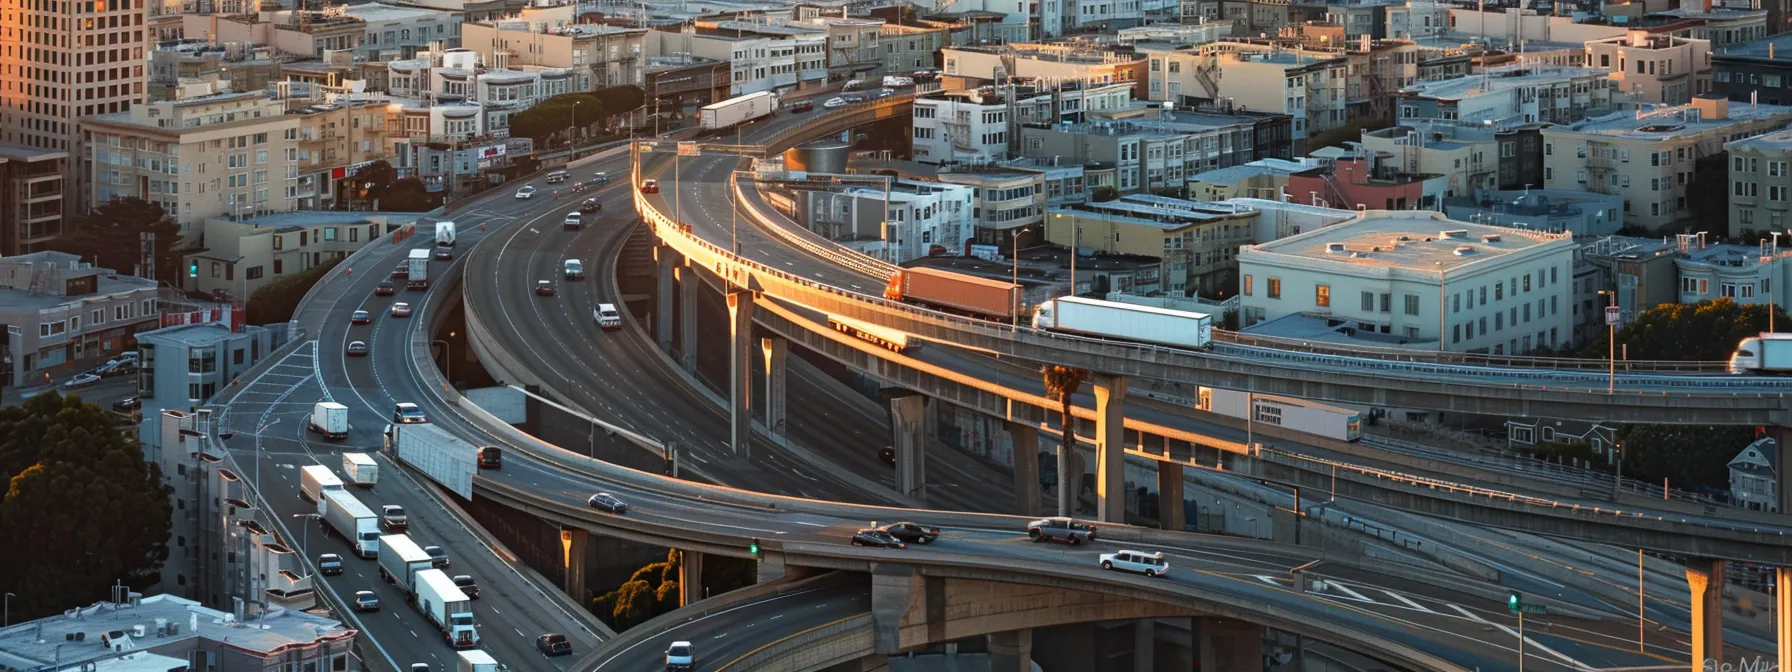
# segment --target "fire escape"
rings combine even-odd
[[[1598,142],[1589,142],[1586,155],[1587,183],[1586,187],[1589,192],[1611,195],[1617,193],[1616,185],[1610,184],[1610,178],[1615,174],[1616,166],[1612,154],[1616,151],[1608,143]]]
[[[1219,57],[1217,53],[1209,52],[1199,58],[1194,67],[1194,75],[1196,80],[1205,92],[1207,98],[1217,103],[1221,98],[1219,91],[1219,79],[1221,75],[1218,64]]]

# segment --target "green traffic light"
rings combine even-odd
[[[1521,610],[1522,606],[1522,599],[1520,593],[1516,592],[1510,592],[1508,600],[1508,609],[1514,612]]]
[[[750,543],[749,548],[750,554],[756,557],[760,554],[760,547],[757,539],[753,539]]]

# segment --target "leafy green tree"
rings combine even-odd
[[[401,178],[393,184],[379,204],[381,210],[389,212],[425,212],[435,208],[434,199],[429,193],[425,184],[416,176]]]
[[[1727,488],[1729,478],[1727,464],[1739,452],[1755,439],[1754,428],[1742,426],[1640,425],[1629,425],[1620,429],[1617,439],[1622,448],[1623,472],[1626,477],[1633,477],[1646,482],[1659,483],[1666,477],[1672,487],[1706,487]]]
[[[654,591],[647,582],[630,580],[618,588],[610,623],[618,630],[625,630],[652,618]]]
[[[615,118],[621,115],[627,114],[641,107],[645,99],[644,91],[641,87],[634,85],[618,85],[599,90],[592,93],[600,102],[605,115],[605,128],[612,126]]]
[[[383,200],[398,179],[396,169],[384,160],[377,160],[357,169],[352,177],[352,194],[353,200],[371,205],[374,201]]]
[[[1058,458],[1059,488],[1078,488],[1078,479],[1071,459],[1074,454],[1075,421],[1072,412],[1072,398],[1089,376],[1089,370],[1079,368],[1055,365],[1044,365],[1041,370],[1044,385],[1049,397],[1059,402],[1062,437]],[[1060,494],[1059,515],[1069,516],[1072,512],[1065,510],[1064,502],[1070,501]]]
[[[591,93],[581,92],[553,96],[529,108],[511,116],[509,120],[509,131],[512,136],[531,138],[538,149],[548,146],[550,138],[558,137],[564,138],[566,133],[573,128],[586,128],[599,122],[604,118],[605,106],[597,96]]]
[[[17,541],[0,549],[0,591],[11,593],[10,612],[15,619],[35,618],[107,598],[110,585],[117,580],[139,589],[159,581],[159,569],[166,558],[172,512],[170,492],[157,465],[144,462],[140,447],[114,427],[115,417],[98,406],[52,392],[31,398],[21,406],[0,407],[0,476],[7,484],[0,506],[0,538]]]
[[[680,607],[680,568],[682,557],[678,550],[669,548],[666,561],[650,563],[639,568],[617,589],[594,598],[592,604],[593,613],[617,630],[622,631]]]
[[[122,198],[101,203],[86,215],[76,218],[67,232],[49,243],[50,249],[77,255],[98,266],[129,274],[141,259],[141,233],[155,233],[156,277],[176,286],[180,286],[181,258],[174,250],[181,240],[179,225],[156,203],[136,198]]]
[[[1726,297],[1692,304],[1664,304],[1644,312],[1617,332],[1617,343],[1621,353],[1627,348],[1628,358],[1635,360],[1718,361],[1729,359],[1741,339],[1768,331],[1769,311],[1773,312],[1775,328],[1792,328],[1784,310],[1764,304],[1740,305]],[[1610,355],[1609,332],[1600,332],[1599,338],[1581,350],[1581,357],[1604,358]]]
[[[247,324],[262,325],[285,322],[291,319],[304,295],[341,259],[330,259],[324,263],[293,275],[278,279],[252,293],[245,305]]]

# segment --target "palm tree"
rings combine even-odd
[[[1041,370],[1043,380],[1048,396],[1060,403],[1062,438],[1057,458],[1059,498],[1058,512],[1060,516],[1072,516],[1075,494],[1081,480],[1079,475],[1071,475],[1071,457],[1075,448],[1074,421],[1071,408],[1071,397],[1078,391],[1089,376],[1089,370],[1073,367],[1054,365],[1044,365]]]

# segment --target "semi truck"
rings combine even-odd
[[[499,663],[488,653],[482,650],[471,650],[458,652],[458,672],[507,672],[507,668]]]
[[[1792,334],[1772,333],[1762,333],[1758,336],[1741,340],[1729,363],[1730,373],[1742,375],[1771,375],[1792,372]]]
[[[1213,326],[1211,315],[1071,296],[1064,296],[1045,301],[1035,308],[1032,320],[1035,328],[1103,338],[1110,338],[1188,348],[1206,348],[1211,344]]]
[[[987,319],[1012,320],[1020,302],[1021,286],[1009,282],[983,278],[931,268],[917,267],[900,269],[891,275],[884,293],[886,299],[925,306]]]
[[[428,288],[428,266],[431,256],[430,249],[413,249],[409,252],[407,264],[407,290],[423,290]]]
[[[301,468],[301,484],[300,495],[303,500],[314,503],[319,501],[324,491],[331,490],[343,490],[345,484],[325,465],[309,465]]]
[[[323,436],[327,441],[342,441],[347,438],[349,429],[348,420],[348,408],[341,403],[325,401],[315,403],[308,424],[308,429]]]
[[[429,569],[416,573],[417,580],[415,604],[442,633],[446,642],[455,649],[473,648],[479,644],[479,638],[474,623],[474,614],[471,601],[449,576],[439,569]]]
[[[453,247],[456,243],[456,226],[454,221],[440,221],[435,224],[435,231],[434,244],[438,246],[447,247]]]
[[[432,558],[419,547],[414,541],[404,534],[380,536],[380,545],[377,558],[381,578],[399,588],[404,592],[408,600],[414,601],[417,590],[417,574],[433,567]]]
[[[1281,427],[1338,441],[1358,441],[1361,436],[1362,414],[1355,410],[1301,399],[1206,387],[1199,387],[1195,409],[1239,419],[1246,419],[1259,425]]]
[[[729,128],[750,121],[771,115],[778,109],[778,98],[776,94],[764,91],[742,95],[703,107],[700,113],[701,130],[710,131]]]
[[[327,528],[334,531],[351,542],[357,555],[368,560],[377,557],[380,533],[377,515],[346,490],[338,488],[323,491],[322,495],[317,501],[317,512]]]
[[[359,487],[372,487],[377,484],[378,476],[378,464],[369,454],[357,452],[343,453],[343,470],[349,482]]]
[[[415,424],[389,425],[385,432],[385,447],[388,455],[402,463],[416,469],[441,486],[467,500],[472,500],[471,479],[478,469],[479,448],[431,424]]]

